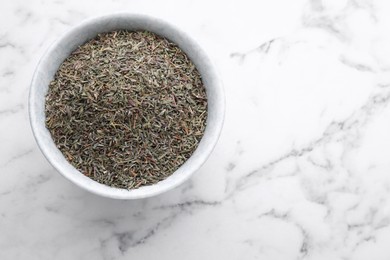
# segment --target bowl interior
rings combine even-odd
[[[135,199],[153,196],[178,186],[191,176],[205,161],[216,144],[222,127],[224,116],[224,95],[222,86],[214,67],[204,51],[187,35],[173,26],[161,20],[143,15],[139,15],[120,13],[91,19],[70,30],[49,48],[40,61],[34,75],[31,86],[29,103],[30,119],[34,135],[41,150],[50,163],[64,176],[81,187],[94,193],[107,197],[122,199]],[[208,113],[206,130],[203,137],[194,153],[185,163],[168,178],[153,185],[143,186],[137,189],[129,190],[110,187],[99,183],[83,175],[68,162],[54,143],[48,130],[45,125],[45,97],[49,84],[62,62],[79,46],[101,33],[120,29],[131,30],[145,30],[153,32],[174,42],[189,56],[199,71],[206,89],[208,101]]]

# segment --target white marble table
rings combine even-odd
[[[119,0],[105,1],[55,0],[2,1],[0,7],[0,259],[98,259],[186,259],[347,260],[390,260],[390,7],[390,1],[347,0],[249,1],[131,1]],[[44,50],[64,31],[86,18],[115,11],[130,11],[155,15],[178,25],[198,40],[210,54],[219,69],[225,84],[227,99],[227,113],[225,126],[220,141],[210,159],[190,181],[175,190],[154,198],[136,201],[117,201],[98,197],[80,189],[56,173],[40,152],[32,136],[28,120],[27,101],[30,81],[35,67]]]

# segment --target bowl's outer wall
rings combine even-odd
[[[88,20],[70,30],[49,48],[40,61],[35,72],[31,85],[29,103],[30,121],[35,138],[41,150],[50,163],[64,176],[79,186],[91,192],[107,197],[119,199],[135,199],[153,196],[178,186],[190,177],[206,160],[217,143],[224,122],[225,100],[223,86],[211,61],[203,50],[199,47],[197,43],[186,34],[175,27],[161,20],[144,15],[123,13],[108,15]],[[193,155],[176,171],[168,178],[156,184],[132,190],[119,189],[100,184],[83,175],[69,163],[55,145],[45,125],[45,98],[49,84],[61,64],[76,48],[100,33],[112,31],[120,29],[131,30],[147,30],[162,36],[176,43],[189,57],[194,63],[200,73],[207,92],[208,104],[208,114],[206,130],[203,137]]]

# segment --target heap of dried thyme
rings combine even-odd
[[[199,73],[194,65],[182,50],[175,44],[153,33],[144,31],[116,31],[99,35],[78,48],[62,63],[50,85],[46,98],[46,124],[56,145],[71,164],[81,172],[97,182],[117,188],[132,189],[145,185],[154,184],[168,177],[192,155],[204,133],[207,115],[207,102],[205,90]]]

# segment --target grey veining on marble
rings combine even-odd
[[[383,0],[223,1],[166,1],[162,2],[113,0],[104,2],[80,1],[34,1],[8,1],[2,5],[0,20],[0,232],[0,259],[227,259],[308,260],[388,260],[390,256],[390,85],[390,18],[390,2]],[[129,11],[156,15],[179,26],[203,45],[216,64],[226,89],[226,119],[220,141],[209,160],[190,181],[172,191],[157,197],[138,201],[117,201],[98,197],[80,189],[57,174],[39,152],[29,128],[27,106],[28,86],[39,58],[51,42],[72,26],[87,18],[116,11]]]

